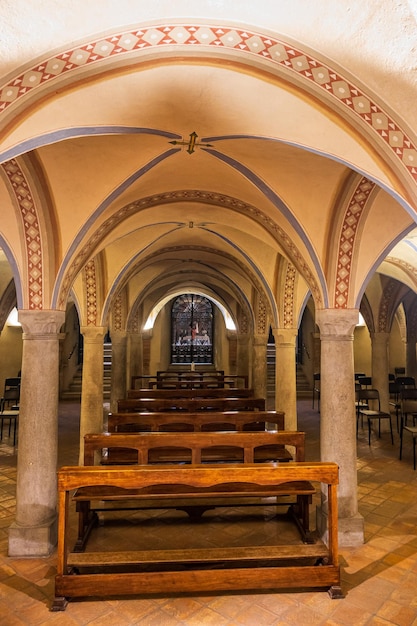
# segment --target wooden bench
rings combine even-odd
[[[113,465],[150,464],[190,464],[235,462],[248,463],[271,461],[287,462],[292,458],[285,446],[292,446],[295,450],[295,461],[300,462],[305,460],[305,436],[303,432],[282,431],[278,432],[251,432],[239,433],[233,432],[181,433],[180,440],[177,433],[159,433],[131,434],[113,433],[89,434],[84,437],[84,465],[89,466],[97,464]],[[83,550],[92,528],[98,521],[97,511],[132,509],[169,508],[185,511],[191,517],[198,520],[205,511],[222,506],[253,505],[285,505],[306,543],[311,541],[309,530],[309,504],[315,491],[313,486],[308,482],[297,485],[297,492],[287,492],[280,490],[258,495],[263,498],[274,498],[267,501],[253,500],[254,495],[250,489],[246,496],[241,488],[243,500],[231,502],[227,496],[222,500],[213,501],[211,494],[206,494],[198,501],[181,500],[181,494],[173,490],[160,501],[158,494],[140,492],[125,494],[131,502],[127,504],[126,499],[120,504],[119,495],[110,489],[101,490],[85,488],[76,492],[74,497],[79,515],[78,537],[75,550]],[[278,501],[276,497],[283,496],[296,496],[295,500]]]
[[[295,589],[327,589],[332,598],[342,598],[337,541],[337,496],[338,468],[335,463],[277,463],[221,465],[106,467],[63,467],[58,473],[58,529],[57,574],[55,578],[55,596],[52,611],[63,611],[70,598],[162,594],[168,595],[183,592],[210,593],[217,591]],[[189,500],[200,498],[202,494],[217,498],[226,495],[230,498],[247,494],[251,488],[255,495],[277,491],[280,486],[283,491],[296,491],[294,484],[317,481],[327,486],[328,518],[328,548],[319,540],[314,544],[274,545],[279,533],[273,533],[272,545],[171,550],[144,550],[138,551],[69,553],[69,508],[72,492],[89,489],[117,491],[122,499],[131,493],[158,493],[158,499],[172,498],[172,489]]]
[[[216,383],[220,385],[223,383],[237,387],[248,387],[248,375],[227,375],[222,371],[196,371],[192,372],[190,370],[177,372],[167,371],[161,371],[154,375],[131,376],[131,388],[135,389],[138,383],[140,386],[151,385],[163,385],[166,383],[179,383],[185,380],[189,382],[194,382],[196,386],[199,383]]]
[[[236,387],[236,381],[222,378],[223,379],[217,378],[212,380],[208,379],[207,380],[191,379],[183,379],[177,380],[168,378],[165,380],[150,380],[147,386],[151,389],[224,389],[228,388],[239,389],[244,389],[244,387]]]
[[[108,414],[107,428],[108,432],[141,432],[176,431],[190,431],[194,432],[212,430],[218,431],[222,430],[237,431],[263,431],[267,429],[284,430],[284,422],[285,416],[284,412],[272,411],[243,411],[213,412],[182,413],[168,412],[141,413],[135,412],[116,412]]]
[[[178,398],[171,399],[167,398],[134,398],[119,400],[117,406],[119,412],[127,411],[130,412],[154,412],[175,411],[190,412],[194,413],[204,411],[261,411],[265,411],[265,399],[261,398]]]
[[[127,391],[127,399],[149,398],[170,399],[216,398],[247,398],[254,397],[253,389],[243,388],[235,388],[231,389],[223,388],[187,388],[178,387],[174,388],[131,389]]]

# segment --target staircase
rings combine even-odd
[[[275,344],[267,344],[267,397],[274,397],[275,393],[275,381],[276,357]],[[303,370],[297,364],[296,373],[296,382],[297,398],[308,398],[312,397],[312,390],[310,382],[304,374]]]
[[[275,396],[275,371],[276,355],[275,344],[269,342],[267,345],[267,398]]]
[[[112,350],[111,343],[104,343],[103,368],[103,400],[110,400],[111,378]],[[61,400],[74,401],[81,401],[82,383],[82,365],[80,365],[68,389],[61,393]]]
[[[297,365],[296,372],[296,380],[297,398],[312,398],[312,387],[310,382],[299,365]]]

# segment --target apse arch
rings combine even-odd
[[[192,293],[206,298],[212,302],[220,311],[224,320],[226,329],[232,331],[236,331],[237,327],[232,314],[223,303],[212,295],[207,293],[206,291],[189,287],[190,288],[179,289],[172,292],[163,298],[153,307],[144,324],[142,330],[151,330],[159,313],[170,300],[184,294],[191,295]]]

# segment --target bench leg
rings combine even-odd
[[[328,592],[331,599],[342,599],[345,597],[340,586],[334,585],[329,588]]]
[[[89,502],[77,502],[76,509],[79,515],[78,520],[78,536],[73,549],[74,552],[83,552],[87,541],[92,529],[98,522],[98,516],[96,512],[91,510]]]
[[[65,611],[66,607],[67,607],[68,601],[65,597],[59,596],[55,596],[53,603],[51,607],[51,612]]]
[[[199,521],[204,513],[209,510],[215,510],[216,506],[205,505],[197,506],[199,505],[194,506],[190,505],[192,506],[187,506],[177,507],[176,510],[180,510],[186,512],[192,521]]]
[[[296,525],[305,544],[314,544],[315,542],[309,528],[309,505],[311,502],[311,496],[297,496],[297,504],[290,505],[288,512]]]

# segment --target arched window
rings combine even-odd
[[[213,362],[213,304],[206,298],[197,294],[183,294],[175,299],[172,306],[171,315],[172,341],[171,362],[175,364],[184,363],[209,364]]]

